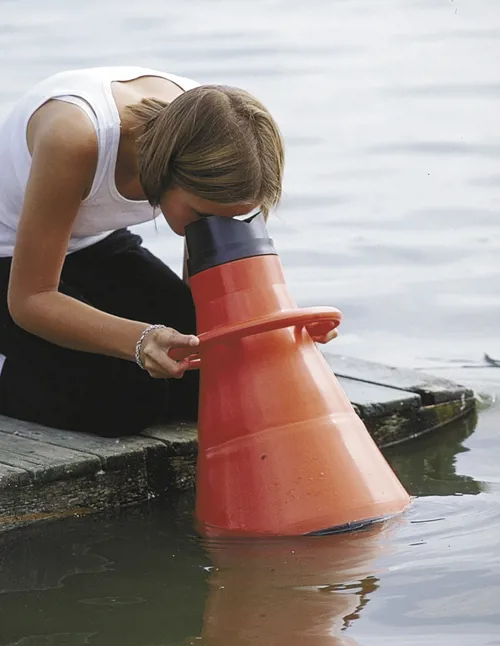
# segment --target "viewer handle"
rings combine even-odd
[[[329,323],[328,329],[334,329],[341,323],[342,315],[337,308],[316,307],[280,311],[260,318],[215,329],[209,332],[199,334],[200,348],[216,342],[232,340],[292,326],[301,328],[313,323]],[[169,356],[175,360],[179,360],[188,356],[193,358],[188,369],[199,369],[200,361],[197,353],[180,349],[176,349],[169,352]],[[333,322],[334,328],[330,327]]]

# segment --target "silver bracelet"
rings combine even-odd
[[[145,367],[142,361],[140,354],[143,342],[147,335],[151,332],[157,329],[162,329],[160,328],[166,329],[166,326],[161,324],[153,324],[155,325],[150,325],[144,329],[139,338],[136,344],[135,351],[135,362],[141,369],[145,370]]]

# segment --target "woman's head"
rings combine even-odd
[[[284,158],[283,141],[277,126],[267,109],[255,98],[244,90],[225,86],[205,85],[186,91],[168,105],[154,100],[146,100],[130,109],[144,122],[145,130],[138,140],[139,150],[139,170],[142,187],[150,203],[155,206],[161,206],[168,220],[167,207],[175,208],[179,203],[203,214],[214,204],[221,205],[221,215],[231,215],[231,206],[235,208],[234,216],[259,207],[266,216],[281,198]]]

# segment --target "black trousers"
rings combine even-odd
[[[153,379],[133,362],[106,356],[65,349],[24,331],[13,322],[7,307],[7,294],[11,258],[0,258],[0,351],[6,358],[0,377],[0,413],[18,419],[32,421],[56,428],[85,431],[107,436],[136,434],[155,421],[171,419],[197,419],[199,377],[197,371],[188,371],[181,380]],[[121,317],[166,325],[184,333],[196,333],[194,306],[189,288],[172,270],[142,246],[142,238],[124,229],[115,232],[102,241],[67,256],[63,267],[59,291],[101,310]]]

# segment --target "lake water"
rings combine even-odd
[[[392,464],[416,500],[408,513],[379,532],[314,540],[245,543],[228,546],[201,543],[193,536],[189,495],[170,508],[161,504],[130,510],[116,517],[76,519],[4,536],[0,544],[0,646],[104,645],[157,646],[200,643],[207,646],[286,645],[500,645],[500,471],[500,368],[487,365],[484,354],[500,360],[500,5],[498,0],[243,0],[144,0],[138,5],[121,1],[0,0],[0,118],[24,90],[46,75],[66,68],[118,64],[140,64],[211,82],[242,85],[264,101],[279,121],[287,143],[286,196],[269,226],[286,271],[287,283],[301,305],[333,305],[345,312],[340,336],[330,350],[395,365],[418,367],[472,385],[483,402],[477,419],[458,424],[437,435],[386,452]],[[165,227],[148,224],[139,228],[151,249],[179,270],[183,245]]]

